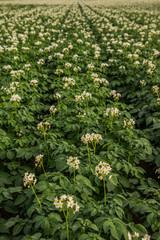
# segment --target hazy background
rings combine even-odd
[[[78,0],[80,1],[76,0],[0,0],[0,4],[50,4],[48,5],[55,4],[70,4],[78,2],[81,3],[81,2],[87,4],[102,5],[100,4],[107,5],[112,5],[127,4],[127,5],[131,4],[135,4],[140,3],[145,5],[146,3],[150,4],[151,3],[160,4],[160,0],[84,0],[86,1]]]

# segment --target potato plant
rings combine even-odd
[[[80,1],[72,4],[38,5],[1,5],[0,26],[1,24],[0,43],[0,157],[1,162],[0,175],[0,240],[66,240],[106,240],[147,240],[152,239],[160,240],[160,184],[158,176],[160,175],[160,148],[159,144],[160,128],[160,99],[159,70],[160,42],[159,38],[160,30],[159,14],[151,4],[145,5],[142,12],[141,4],[133,5],[123,5],[118,8],[114,6],[107,7],[100,4],[94,5]]]

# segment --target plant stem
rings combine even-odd
[[[44,137],[44,141],[46,142],[46,132],[44,131],[43,133]]]
[[[96,143],[95,141],[94,148],[94,154],[95,156],[96,147]]]
[[[38,198],[38,196],[37,196],[35,191],[31,183],[31,187],[35,195],[38,202],[41,208],[42,206],[40,200]]]
[[[75,192],[75,167],[74,169],[74,194]]]
[[[58,105],[59,111],[61,109],[61,105],[58,99]]]
[[[67,209],[66,222],[67,235],[67,240],[69,240],[69,235],[68,222],[68,209]]]
[[[47,175],[44,168],[43,161],[43,159],[41,165],[46,178],[47,180]]]
[[[105,180],[103,176],[104,191],[104,206],[106,206],[106,193]]]
[[[59,74],[58,85],[58,89],[59,91],[60,80],[60,76]]]
[[[88,111],[88,99],[86,99],[86,105]]]
[[[68,223],[68,215],[69,213],[67,208],[67,213],[65,215],[64,207],[62,208],[63,212],[64,215],[66,220],[66,224],[67,236],[67,240],[69,240],[69,236]]]
[[[101,235],[102,227],[101,227],[99,231],[99,237]]]
[[[87,148],[88,154],[88,158],[90,166],[91,166],[90,151],[89,150],[88,142],[87,144]]]
[[[112,128],[113,120],[113,116],[111,119],[111,125],[110,123],[111,128],[110,131],[110,135],[112,132]]]

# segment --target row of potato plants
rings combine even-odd
[[[128,75],[135,78],[133,64],[127,59],[109,51],[108,43],[119,37],[115,26],[115,18],[123,15],[127,22],[128,11],[116,11],[111,9],[107,11],[102,8],[75,4],[73,5],[39,6],[8,6],[1,9],[1,19],[0,52],[1,56],[0,69],[1,80],[0,85],[1,100],[0,104],[1,126],[0,153],[1,163],[0,182],[1,188],[0,196],[1,208],[0,223],[1,240],[16,239],[28,240],[33,239],[81,239],[118,239],[150,239],[149,235],[154,239],[160,239],[159,224],[160,203],[159,205],[160,189],[158,183],[149,172],[150,165],[147,160],[154,158],[155,150],[147,132],[143,130],[140,120],[143,115],[139,117],[133,110],[137,108],[130,101],[130,92],[124,94],[126,90],[124,81]],[[120,41],[125,42],[127,28],[125,24],[119,27],[122,36]],[[120,68],[125,62],[131,72],[125,73],[124,69]],[[129,14],[135,18],[136,11]],[[152,87],[150,78],[149,78],[147,84]],[[133,37],[138,42],[136,33]],[[120,47],[113,43],[115,49]],[[103,25],[104,19],[108,23]],[[107,33],[107,40],[103,39]],[[100,14],[104,14],[103,19]],[[119,62],[115,62],[115,57]]]

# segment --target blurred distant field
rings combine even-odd
[[[160,0],[151,1],[147,0],[94,0],[1,0],[0,5],[0,240],[160,240],[160,61]]]
[[[2,0],[1,2],[0,0],[0,4],[45,4],[49,5],[56,4],[74,4],[80,2],[78,3],[97,5],[131,5],[136,6],[138,5],[142,7],[143,8],[149,7],[149,6],[158,10],[160,10],[159,4],[160,6],[160,1],[158,0],[139,0],[141,1],[135,0],[107,0],[88,0],[84,1],[72,0],[57,0],[59,1],[53,0],[32,0]]]

